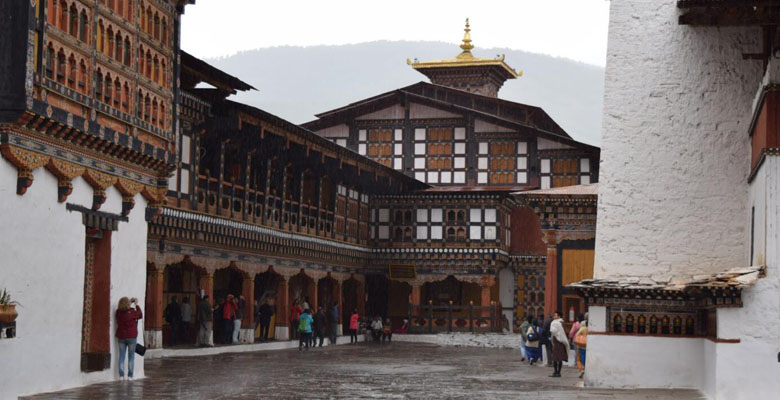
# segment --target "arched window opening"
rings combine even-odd
[[[123,87],[122,106],[122,111],[126,113],[129,113],[130,105],[130,90],[129,86],[127,82],[125,82]]]
[[[148,122],[150,121],[151,105],[151,101],[149,96],[148,93],[145,97],[144,102],[144,117],[143,119]]]
[[[466,240],[466,236],[465,229],[463,228],[458,228],[457,233],[457,241],[459,242],[463,242]]]
[[[48,0],[47,11],[47,21],[52,25],[56,26],[57,18],[56,20],[57,8],[57,1],[55,0]]]
[[[673,318],[673,326],[672,324],[673,329],[673,333],[676,335],[682,335],[683,328],[682,327],[682,321],[681,317],[677,316]]]
[[[145,28],[144,28],[147,34],[151,35],[153,30],[152,25],[153,22],[152,11],[151,7],[147,7],[146,16],[146,24]]]
[[[83,42],[88,43],[88,29],[89,23],[87,14],[85,10],[82,10],[80,14],[80,20],[79,39]]]
[[[407,226],[408,225],[412,224],[412,212],[409,210],[408,210],[404,212],[404,222]]]
[[[160,69],[160,64],[158,59],[156,55],[153,60],[153,73],[152,80],[155,82],[159,83]]]
[[[162,30],[161,35],[161,41],[165,44],[167,44],[168,40],[168,29],[166,21],[166,19],[163,19],[161,23]]]
[[[649,328],[650,334],[657,334],[658,332],[658,320],[656,316],[651,316],[650,319],[650,326]]]
[[[49,43],[47,47],[46,53],[45,68],[45,73],[46,77],[53,80],[54,78],[54,68],[55,52],[52,43]]]
[[[58,16],[60,17],[59,21],[58,28],[64,32],[67,32],[68,22],[68,10],[67,3],[63,0],[61,0],[59,8],[60,15]]]
[[[98,69],[96,73],[95,88],[95,96],[98,101],[102,100],[103,84],[103,76],[102,71]]]
[[[106,33],[107,39],[107,47],[103,53],[109,57],[113,57],[114,53],[114,44],[115,46],[114,40],[115,40],[112,26],[109,26]]]
[[[465,212],[463,211],[458,211],[457,214],[457,222],[462,223],[465,221]]]
[[[455,218],[455,213],[453,210],[449,210],[447,214],[447,221],[450,222],[454,222],[456,217]]]
[[[105,31],[103,23],[103,21],[99,21],[98,26],[97,44],[97,48],[98,52],[104,52],[105,47]]]
[[[104,101],[107,105],[111,105],[112,87],[112,83],[111,76],[110,74],[106,74],[104,85]]]
[[[686,318],[685,327],[685,334],[691,336],[695,335],[695,322],[693,317],[689,316]]]
[[[412,229],[407,227],[404,231],[404,236],[403,241],[412,241]]]
[[[137,94],[137,98],[135,103],[136,111],[136,115],[138,119],[143,119],[143,94],[141,90],[139,90]]]
[[[153,35],[155,39],[159,40],[160,38],[160,19],[159,15],[155,12],[154,19],[154,31]]]
[[[72,89],[76,89],[76,82],[78,71],[76,62],[75,57],[71,54],[68,60],[68,67],[67,86]]]
[[[122,37],[121,32],[117,32],[116,36],[115,37],[115,51],[113,55],[112,55],[116,60],[121,62],[122,60],[123,48],[123,41]]]
[[[114,90],[113,99],[114,103],[113,106],[118,109],[119,109],[121,104],[122,90],[121,82],[120,81],[117,77],[114,81],[114,87],[113,85]]]
[[[157,124],[158,116],[158,104],[156,99],[155,98],[152,102],[152,109],[151,120],[152,124]]]
[[[57,81],[62,84],[65,84],[66,64],[66,57],[64,52],[61,48],[57,55]]]
[[[646,332],[646,317],[644,316],[639,316],[638,320],[637,329],[637,333],[641,334],[645,334]]]
[[[124,64],[129,67],[131,63],[130,56],[131,58],[131,44],[128,36],[124,38],[124,42],[123,51],[124,49],[123,62]]]
[[[146,73],[145,75],[146,77],[151,79],[152,69],[152,58],[151,54],[147,49],[146,58],[146,64],[145,69]]]
[[[74,37],[78,37],[79,18],[78,11],[74,2],[69,9],[70,24],[69,31],[70,35]]]
[[[165,124],[166,119],[165,110],[165,106],[161,100],[160,105],[160,112],[158,120],[159,120],[159,124],[160,128],[165,129],[166,127],[166,122]]]
[[[456,236],[455,229],[453,228],[448,228],[447,231],[447,241],[453,242],[456,240]]]

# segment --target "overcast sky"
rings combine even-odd
[[[381,40],[440,41],[454,43],[460,43],[466,16],[470,18],[473,44],[478,48],[502,47],[558,56],[601,66],[605,65],[607,38],[609,0],[396,0],[386,1],[364,0],[299,0],[277,1],[255,0],[197,0],[196,4],[187,6],[182,24],[182,48],[198,57],[207,58],[230,55],[243,50],[277,46],[339,45]]]

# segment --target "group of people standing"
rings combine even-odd
[[[519,330],[522,337],[521,345],[522,361],[528,360],[531,365],[543,360],[543,346],[547,354],[547,365],[553,367],[554,371],[551,377],[561,377],[561,373],[563,362],[568,362],[569,349],[574,348],[577,359],[577,365],[582,378],[584,374],[587,334],[587,314],[579,316],[567,335],[564,327],[564,323],[560,312],[556,312],[545,321],[543,315],[541,321],[537,320],[530,316],[520,325]]]
[[[314,347],[319,339],[319,347],[323,346],[325,338],[328,337],[330,345],[336,344],[337,340],[339,319],[339,314],[338,305],[334,303],[330,305],[326,311],[323,307],[319,307],[316,313],[312,316],[309,298],[305,297],[303,301],[295,300],[290,313],[290,325],[292,328],[292,338],[299,338],[299,349]]]

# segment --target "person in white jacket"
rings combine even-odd
[[[568,361],[568,353],[569,345],[567,335],[563,325],[563,321],[560,317],[560,311],[553,314],[553,320],[550,329],[552,345],[553,349],[551,357],[555,371],[551,377],[561,377],[561,371],[563,363]]]

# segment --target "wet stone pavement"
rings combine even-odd
[[[518,350],[485,348],[447,347],[426,344],[394,343],[380,346],[365,344],[318,348],[309,351],[283,350],[196,357],[176,357],[148,360],[146,364],[147,378],[130,382],[115,382],[29,397],[33,399],[293,399],[301,398],[387,399],[513,399],[524,398],[544,400],[571,399],[604,399],[653,400],[660,399],[693,400],[702,398],[698,392],[681,390],[610,390],[582,388],[575,368],[564,368],[563,378],[549,378],[552,368],[531,366],[521,362]]]

